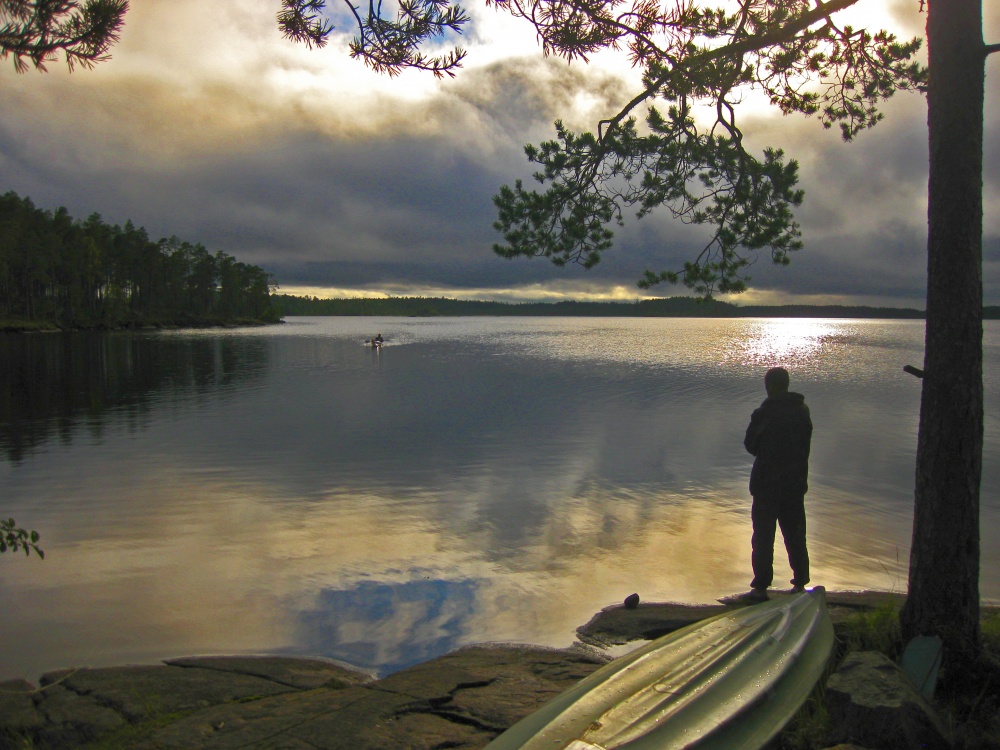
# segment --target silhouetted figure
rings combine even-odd
[[[773,579],[773,555],[776,524],[780,526],[793,575],[792,581],[793,592],[801,591],[809,579],[809,560],[806,542],[806,525],[804,497],[807,490],[808,468],[812,429],[810,414],[803,395],[789,391],[790,376],[784,368],[776,367],[767,371],[764,378],[767,398],[752,414],[744,442],[746,449],[755,456],[749,487],[752,497],[752,565],[754,576],[747,599],[762,601],[768,599],[767,590]]]

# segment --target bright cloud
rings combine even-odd
[[[5,106],[0,114],[0,188],[28,195],[43,208],[64,205],[79,219],[96,210],[113,223],[131,219],[157,237],[173,234],[273,270],[283,288],[324,288],[376,294],[412,289],[445,296],[491,298],[618,298],[621,289],[636,297],[635,281],[644,269],[676,266],[704,242],[701,232],[656,214],[617,232],[616,246],[595,270],[555,269],[544,260],[507,262],[493,256],[495,210],[490,199],[500,185],[532,175],[521,147],[553,137],[552,120],[561,119],[576,130],[592,129],[631,96],[637,75],[621,54],[598,55],[589,65],[542,57],[530,26],[481,3],[468,4],[473,23],[456,42],[470,53],[456,79],[439,80],[412,70],[394,78],[373,73],[348,55],[349,19],[331,2],[332,19],[343,32],[321,51],[284,41],[274,21],[278,0],[205,3],[200,0],[133,0],[124,32],[110,62],[70,74],[54,63],[46,75],[0,70]],[[886,121],[847,145],[813,119],[748,109],[746,133],[754,147],[777,146],[799,161],[806,201],[797,214],[807,246],[787,269],[772,268],[764,257],[754,267],[755,291],[743,299],[881,299],[888,304],[922,305],[926,186],[926,130],[924,104],[920,96],[903,94],[888,104]],[[1000,302],[1000,201],[996,119],[988,114],[986,149],[986,298]],[[924,18],[914,0],[862,0],[843,22],[882,22],[905,38],[922,33]],[[989,60],[987,114],[996,109],[1000,62]],[[985,31],[991,42],[1000,39],[1000,10],[988,5]]]

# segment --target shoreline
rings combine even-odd
[[[629,644],[637,645],[710,616],[746,606],[733,603],[698,605],[655,601],[629,608],[622,603],[606,606],[576,630],[577,642],[565,649],[513,643],[472,644],[384,677],[326,657],[248,656],[191,656],[153,664],[55,670],[42,675],[38,687],[21,678],[0,682],[0,750],[28,741],[35,747],[73,748],[99,740],[101,747],[126,747],[151,750],[227,750],[242,747],[388,748],[481,748],[498,734],[619,655],[610,653]],[[873,591],[827,591],[827,605],[835,627],[853,614],[903,602],[904,594]],[[983,604],[984,615],[998,612],[1000,606]],[[789,595],[775,590],[771,599]]]
[[[95,666],[89,664],[56,666],[33,675],[17,674],[8,675],[0,674],[0,684],[21,680],[38,684],[46,675],[84,670],[116,669],[172,662],[183,659],[237,659],[274,658],[326,662],[341,668],[365,674],[377,681],[471,646],[524,647],[562,651],[582,646],[612,652],[615,658],[628,650],[618,653],[623,646],[646,640],[652,640],[664,634],[717,614],[746,605],[739,602],[732,595],[707,603],[665,601],[651,602],[641,601],[636,608],[630,609],[621,602],[609,604],[596,611],[587,622],[577,626],[570,636],[572,642],[565,646],[542,645],[523,641],[479,641],[465,645],[397,671],[381,674],[378,667],[362,667],[339,658],[310,654],[293,654],[266,651],[240,652],[213,651],[193,654],[153,656],[148,659],[114,661]],[[856,611],[870,609],[891,600],[902,606],[905,594],[870,589],[826,591],[827,604],[833,618],[842,618]],[[1000,610],[1000,602],[984,601],[980,604],[984,611]],[[788,593],[780,589],[771,589],[772,598],[784,597]]]
[[[90,325],[62,326],[52,321],[0,320],[0,333],[19,334],[41,334],[90,332],[180,330],[188,329],[197,330],[215,328],[259,327],[284,324],[284,320],[233,319],[229,320],[188,320],[179,319],[156,321],[125,321],[114,323],[97,323]]]
[[[381,673],[377,667],[362,667],[339,658],[310,654],[293,654],[266,651],[244,652],[209,652],[179,656],[152,657],[149,661],[117,661],[99,666],[62,666],[46,670],[36,675],[0,675],[0,685],[12,681],[39,682],[49,674],[86,670],[119,669],[194,659],[282,659],[324,662],[346,670],[363,674],[374,680],[383,679],[399,672],[414,668],[465,648],[482,646],[495,647],[522,647],[560,651],[582,647],[610,653],[614,659],[628,652],[621,647],[657,638],[665,634],[720,613],[747,605],[736,600],[738,593],[717,599],[714,603],[662,602],[640,602],[636,608],[630,608],[620,602],[603,606],[586,622],[575,629],[573,642],[563,647],[516,641],[480,641],[459,646],[453,650],[394,672]],[[907,595],[897,592],[869,589],[847,590],[826,591],[827,605],[834,623],[839,623],[854,613],[871,610],[891,602],[899,609],[905,601]],[[982,600],[980,606],[983,617],[1000,613],[1000,601]],[[770,593],[772,599],[788,595],[786,590],[772,589]]]

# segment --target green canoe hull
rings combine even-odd
[[[799,710],[826,669],[835,642],[822,586],[814,589],[719,615],[662,637],[606,665],[497,737],[486,750],[712,750],[758,750],[776,735]]]

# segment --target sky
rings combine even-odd
[[[458,42],[469,54],[454,80],[410,70],[394,78],[376,74],[347,54],[352,27],[335,0],[328,4],[336,32],[327,47],[316,51],[283,39],[275,23],[279,0],[134,0],[110,61],[69,73],[60,60],[43,72],[16,73],[10,60],[0,62],[0,189],[29,197],[40,208],[65,207],[78,220],[96,212],[108,223],[143,225],[154,239],[173,235],[267,269],[285,293],[325,297],[424,296],[512,301],[619,300],[688,294],[683,286],[660,285],[644,293],[634,285],[644,269],[674,268],[708,240],[707,229],[679,225],[662,210],[616,230],[615,244],[595,269],[557,268],[544,258],[506,260],[494,255],[496,209],[491,201],[501,185],[532,178],[522,147],[552,138],[556,118],[577,131],[592,130],[635,92],[636,73],[616,54],[597,55],[588,64],[543,57],[529,25],[474,0],[466,6],[472,21]],[[776,267],[764,256],[753,266],[750,292],[720,298],[741,304],[856,304],[922,308],[925,293],[927,144],[925,100],[918,94],[901,93],[885,104],[886,120],[847,144],[812,117],[782,116],[747,101],[743,128],[752,147],[777,146],[799,162],[805,201],[796,213],[805,245],[788,267]],[[984,279],[986,304],[1000,302],[1000,53],[987,61],[984,194]],[[852,12],[855,25],[880,25],[906,38],[924,33],[918,0],[861,0]],[[1000,42],[1000,4],[984,3],[986,42]]]

